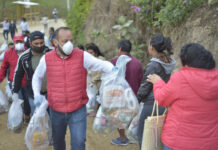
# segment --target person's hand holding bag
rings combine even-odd
[[[12,98],[13,101],[17,100],[18,98],[19,100],[19,96],[18,93],[13,93]]]

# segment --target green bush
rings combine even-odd
[[[218,3],[218,0],[208,0],[208,4],[210,5],[214,5],[214,4]]]
[[[91,2],[93,0],[75,0],[70,12],[68,15],[66,22],[67,22],[67,26],[72,30],[74,38],[74,43],[77,44],[84,44],[85,42],[84,34],[83,33],[82,28],[85,21],[87,17],[87,15],[90,10]]]
[[[165,6],[162,6],[161,11],[155,14],[156,21],[154,22],[154,26],[158,26],[165,27],[169,25],[174,26],[178,26],[176,25],[180,24],[185,21],[185,20],[190,14],[194,9],[201,5],[204,1],[205,0],[167,0]]]
[[[50,18],[53,18],[52,12],[54,8],[56,8],[58,12],[58,18],[66,18],[68,12],[67,9],[67,1],[65,0],[31,0],[31,2],[34,2],[39,3],[39,6],[33,6],[32,9],[39,11],[40,11],[40,13],[41,17],[46,16]],[[15,18],[17,12],[16,11],[16,6],[13,2],[17,0],[0,0],[0,20],[3,20],[5,15],[6,16],[10,19],[13,18]],[[31,10],[27,8],[25,9],[26,13],[30,12]],[[74,0],[70,0],[70,4],[72,5]],[[23,12],[24,14],[24,9]]]
[[[50,17],[48,18],[53,18],[53,14],[52,13],[54,8],[56,8],[58,12],[58,18],[66,18],[67,14],[67,5],[66,0],[63,1],[65,2],[58,0],[31,0],[31,2],[35,2],[40,4],[40,9],[41,17],[46,16]],[[74,1],[70,0],[71,4],[72,4],[72,2]]]
[[[165,1],[167,0],[127,0],[125,1],[129,2],[135,6],[130,7],[135,11],[134,8],[137,7],[140,9],[136,12],[137,14],[138,16],[139,14],[139,19],[143,22],[149,25],[152,25],[153,21],[155,18],[154,19],[154,14],[158,13],[161,9],[161,7],[165,5]]]
[[[185,20],[195,8],[199,7],[206,0],[125,0],[136,6],[131,6],[133,7],[137,7],[139,8],[137,12],[136,13],[141,17],[139,17],[141,21],[147,23],[145,24],[149,25],[161,28],[165,27],[169,25],[171,26],[175,26],[179,24]]]
[[[131,55],[141,60],[141,61],[144,65],[145,59],[145,50],[147,46],[147,45],[140,40],[139,37],[135,36],[135,35],[138,31],[138,30],[133,24],[133,20],[126,20],[128,19],[124,16],[120,16],[117,21],[119,23],[111,28],[115,31],[115,35],[118,40],[125,39],[130,40],[132,44],[132,48]],[[142,42],[139,42],[140,41]]]

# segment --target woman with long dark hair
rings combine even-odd
[[[215,61],[213,58],[212,54],[201,45],[197,43],[191,43],[187,44],[181,49],[180,56],[182,67],[179,71],[173,74],[167,84],[162,80],[160,76],[156,75],[149,75],[147,80],[153,84],[154,88],[153,90],[155,98],[158,102],[159,105],[170,108],[166,116],[162,133],[162,141],[164,145],[164,150],[218,150],[218,143],[217,145],[218,138],[218,71],[215,67]]]
[[[153,85],[149,82],[147,80],[147,76],[150,74],[157,74],[162,77],[166,83],[169,79],[173,69],[174,69],[176,62],[173,58],[169,56],[174,53],[172,51],[171,39],[167,37],[165,37],[161,34],[160,33],[152,35],[152,36],[149,43],[148,50],[150,56],[152,56],[152,57],[149,63],[146,67],[145,73],[139,89],[137,95],[139,102],[144,102],[144,106],[140,116],[138,132],[139,145],[141,149],[142,140],[144,125],[144,120],[148,118],[147,117],[151,115],[154,102],[153,89]],[[159,107],[159,113],[163,113],[164,109],[163,107]]]

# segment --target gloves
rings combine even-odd
[[[118,67],[116,66],[115,65],[112,69],[112,71],[114,71],[118,70]]]
[[[19,97],[18,93],[13,93],[12,98],[13,102],[14,101],[19,99]]]
[[[35,107],[39,107],[45,98],[44,96],[40,95],[36,96],[34,98],[34,103]]]

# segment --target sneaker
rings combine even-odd
[[[128,142],[130,144],[134,144],[138,143],[138,142],[134,140],[130,140],[130,138]]]
[[[128,143],[128,139],[126,139],[124,140],[119,137],[116,139],[114,139],[110,142],[115,145],[126,146]]]
[[[96,113],[94,112],[87,115],[90,117],[96,117]]]

